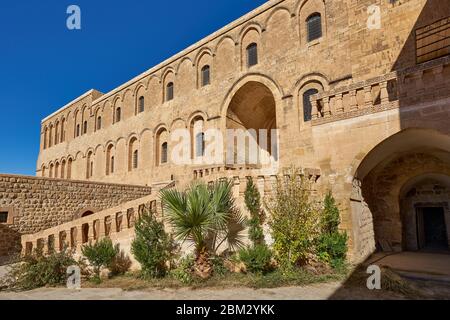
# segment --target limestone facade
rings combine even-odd
[[[273,0],[119,87],[105,94],[92,90],[62,108],[42,121],[41,146],[37,167],[37,176],[150,186],[161,181],[173,181],[181,185],[198,178],[240,175],[239,170],[249,171],[248,176],[265,176],[258,168],[246,167],[177,165],[171,162],[171,151],[177,146],[170,134],[181,128],[190,130],[192,158],[196,157],[196,138],[199,132],[214,128],[223,132],[227,129],[278,129],[279,140],[278,153],[280,168],[295,165],[315,172],[319,193],[331,189],[340,204],[342,215],[342,227],[350,234],[351,256],[360,260],[377,248],[388,247],[394,250],[411,249],[407,243],[411,213],[402,213],[403,189],[413,181],[420,182],[431,174],[447,177],[450,151],[450,59],[447,45],[439,39],[449,36],[450,1],[432,0]],[[448,194],[435,203],[450,203]],[[448,189],[447,180],[442,178],[438,184]]]

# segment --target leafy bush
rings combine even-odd
[[[308,264],[308,257],[315,254],[315,244],[320,233],[320,211],[317,206],[311,199],[309,182],[303,177],[298,169],[293,168],[288,171],[284,172],[284,179],[279,179],[275,187],[274,194],[265,205],[271,218],[269,222],[272,230],[273,245],[277,259],[280,264],[303,265]]]
[[[340,268],[345,262],[348,246],[347,247],[348,238],[347,233],[339,231],[340,217],[340,212],[330,191],[326,196],[324,202],[324,209],[321,218],[321,235],[318,240],[317,249],[319,257],[322,261],[328,263],[335,269]]]
[[[187,256],[182,258],[178,261],[177,266],[175,269],[171,270],[171,276],[176,279],[180,281],[183,284],[188,285],[192,283],[193,281],[192,271],[194,267],[195,262],[195,258],[194,255],[189,255]]]
[[[222,257],[218,256],[214,256],[210,259],[212,266],[213,264],[214,275],[222,276],[227,274],[229,272],[227,268],[225,267],[224,260]]]
[[[331,234],[325,234],[320,237],[318,243],[318,250],[320,259],[323,261],[330,264],[335,269],[340,267],[345,261],[347,249],[347,242],[348,238],[345,233],[336,232]]]
[[[272,270],[271,260],[272,258],[272,253],[270,249],[265,245],[258,245],[249,248],[241,249],[239,255],[241,261],[245,264],[247,271],[254,273],[260,273],[264,274]]]
[[[141,265],[141,272],[144,277],[162,277],[166,275],[167,271],[167,266],[170,261],[174,247],[173,239],[166,233],[164,223],[157,220],[150,210],[147,210],[138,221],[135,226],[135,230],[136,236],[131,248],[132,253],[136,259]]]
[[[18,290],[30,290],[42,287],[64,285],[67,279],[67,268],[78,264],[70,251],[63,251],[59,253],[53,253],[46,256],[39,252],[33,254],[28,256],[24,257],[23,261],[12,266],[5,278],[7,278],[6,285],[9,289]]]
[[[95,277],[98,279],[100,275],[101,268],[109,268],[120,251],[119,246],[113,246],[111,239],[105,238],[99,241],[98,241],[93,244],[89,244],[82,247],[82,253],[87,259],[94,270]]]
[[[114,258],[109,266],[109,268],[113,276],[122,275],[128,272],[132,264],[132,263],[129,257],[122,251],[120,251]]]

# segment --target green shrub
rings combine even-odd
[[[321,235],[318,240],[317,249],[319,257],[322,261],[328,263],[335,269],[341,268],[345,262],[348,249],[347,243],[348,241],[347,233],[339,231],[340,217],[340,212],[330,191],[326,196],[324,202],[324,207],[321,218]]]
[[[248,180],[247,186],[245,192],[245,203],[247,208],[250,213],[251,217],[248,222],[249,230],[249,238],[253,243],[255,245],[264,244],[264,234],[263,229],[261,226],[262,221],[261,216],[261,209],[260,194],[254,183],[251,177]]]
[[[182,258],[178,261],[177,266],[175,269],[171,270],[171,276],[179,281],[183,284],[188,285],[192,283],[194,279],[193,278],[193,273],[192,271],[194,267],[195,261],[195,256],[193,255],[189,255],[187,256]]]
[[[213,256],[210,260],[212,264],[213,268],[214,275],[222,276],[227,274],[229,272],[227,268],[225,267],[223,258],[219,256]]]
[[[315,254],[315,244],[320,233],[320,211],[317,205],[311,199],[309,181],[303,177],[298,169],[294,168],[284,172],[284,179],[278,179],[273,195],[265,205],[271,218],[269,222],[272,230],[272,237],[274,241],[273,247],[279,264],[303,265],[308,263],[309,256]]]
[[[136,259],[141,265],[141,271],[143,276],[152,278],[165,276],[167,272],[168,266],[172,257],[172,252],[174,248],[174,240],[166,233],[164,223],[157,220],[153,214],[148,209],[137,222],[135,226],[135,230],[136,236],[131,248],[132,253]]]
[[[319,239],[318,244],[318,248],[319,256],[323,262],[329,263],[333,268],[337,268],[341,266],[345,262],[347,250],[347,242],[348,238],[345,233],[336,232],[331,234],[323,234]]]
[[[39,252],[29,256],[24,257],[23,261],[12,266],[5,278],[7,279],[6,286],[11,289],[16,290],[30,290],[42,287],[64,285],[67,280],[67,268],[78,264],[73,257],[72,252],[63,250],[65,251],[54,253],[46,256]]]
[[[244,263],[248,272],[255,273],[260,273],[264,274],[271,271],[272,269],[271,261],[272,257],[272,253],[270,249],[265,245],[258,245],[249,248],[241,249],[239,255],[240,260]]]
[[[119,246],[113,246],[111,239],[105,238],[99,241],[98,241],[93,244],[89,244],[82,247],[82,253],[87,259],[94,270],[95,277],[98,279],[100,275],[101,268],[109,268],[116,257],[120,251]]]

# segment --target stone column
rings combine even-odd
[[[389,101],[389,96],[387,88],[387,81],[384,81],[380,83],[380,94],[381,104],[387,104]]]
[[[324,117],[328,117],[331,116],[330,101],[329,97],[325,97],[323,98],[324,108]]]
[[[365,88],[364,86],[365,100],[365,107],[367,108],[371,107],[373,103],[372,94],[372,87],[370,86],[366,86]]]
[[[334,108],[336,113],[339,113],[344,112],[343,101],[343,97],[342,93],[340,93],[335,96],[335,108]]]
[[[356,94],[356,90],[351,90],[350,93],[350,111],[354,111],[358,110],[358,106]]]

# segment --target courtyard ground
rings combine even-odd
[[[366,279],[365,266],[352,274],[348,279],[341,281],[334,281],[301,286],[289,286],[280,288],[262,289],[255,289],[238,286],[231,287],[191,288],[153,288],[149,285],[135,280],[131,283],[126,277],[107,281],[101,287],[85,288],[81,290],[70,290],[63,288],[44,288],[26,292],[0,292],[0,300],[309,300],[348,299],[352,300],[367,299],[443,299],[450,300],[450,254],[418,253],[406,253],[396,254],[377,254],[367,261],[365,265],[374,264],[391,268],[404,279],[395,284],[399,290],[368,290],[365,284]],[[6,272],[5,267],[0,267],[0,279]]]

